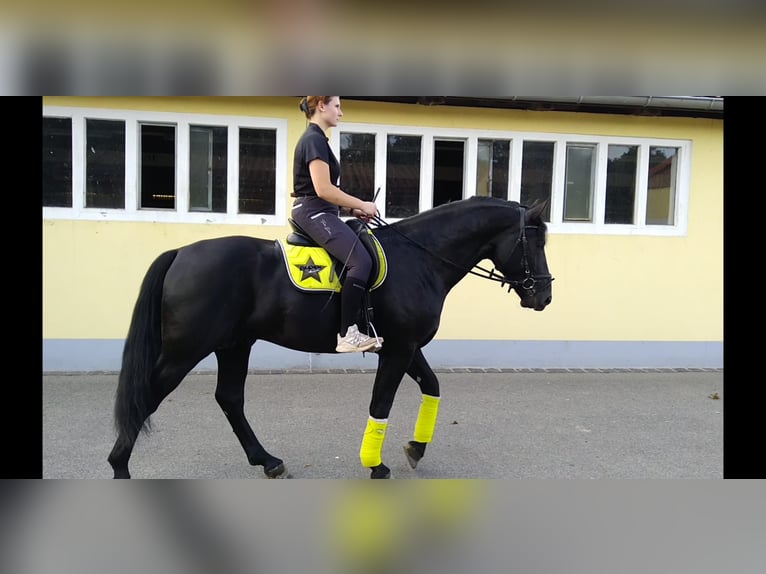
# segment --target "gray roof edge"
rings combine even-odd
[[[583,96],[561,97],[542,97],[538,96],[530,97],[513,96],[507,99],[516,101],[520,100],[558,103],[626,106],[644,108],[666,108],[719,111],[724,110],[724,98],[720,96]]]
[[[499,97],[493,96],[342,96],[342,98],[384,102],[418,104],[431,106],[436,105],[523,109],[557,111],[572,111],[629,114],[696,116],[714,118],[722,118],[724,109],[724,97],[720,96],[503,96]]]

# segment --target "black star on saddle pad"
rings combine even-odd
[[[315,264],[312,257],[310,257],[305,265],[297,265],[298,269],[302,271],[303,275],[302,274],[301,281],[305,280],[308,278],[312,278],[321,283],[321,280],[318,274],[326,267],[324,266]]]

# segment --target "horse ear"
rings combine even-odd
[[[549,203],[549,199],[543,200],[537,200],[528,208],[527,212],[526,221],[544,220],[544,215],[547,210]]]

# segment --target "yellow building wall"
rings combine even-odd
[[[572,341],[723,341],[723,121],[682,118],[658,118],[513,110],[457,109],[345,101],[343,121],[444,127],[684,139],[693,141],[687,237],[605,236],[550,233],[547,251],[553,277],[553,303],[542,313],[520,308],[516,294],[509,294],[497,284],[468,275],[448,297],[436,339],[490,339]],[[163,251],[206,238],[241,234],[276,239],[287,235],[289,228],[211,224],[181,224],[99,221],[43,220],[43,339],[122,339],[126,334],[140,283],[151,261]],[[45,97],[45,105],[133,109],[288,118],[289,173],[284,174],[287,190],[292,189],[292,149],[306,125],[295,97],[185,97],[139,98]]]

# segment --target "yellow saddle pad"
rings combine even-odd
[[[277,240],[282,252],[288,276],[295,287],[301,291],[314,292],[340,292],[342,285],[337,273],[340,269],[340,265],[323,247],[312,247],[292,245],[283,240]],[[387,265],[385,253],[376,237],[370,233],[378,253],[378,274],[370,289],[374,290],[382,284],[387,274]]]

